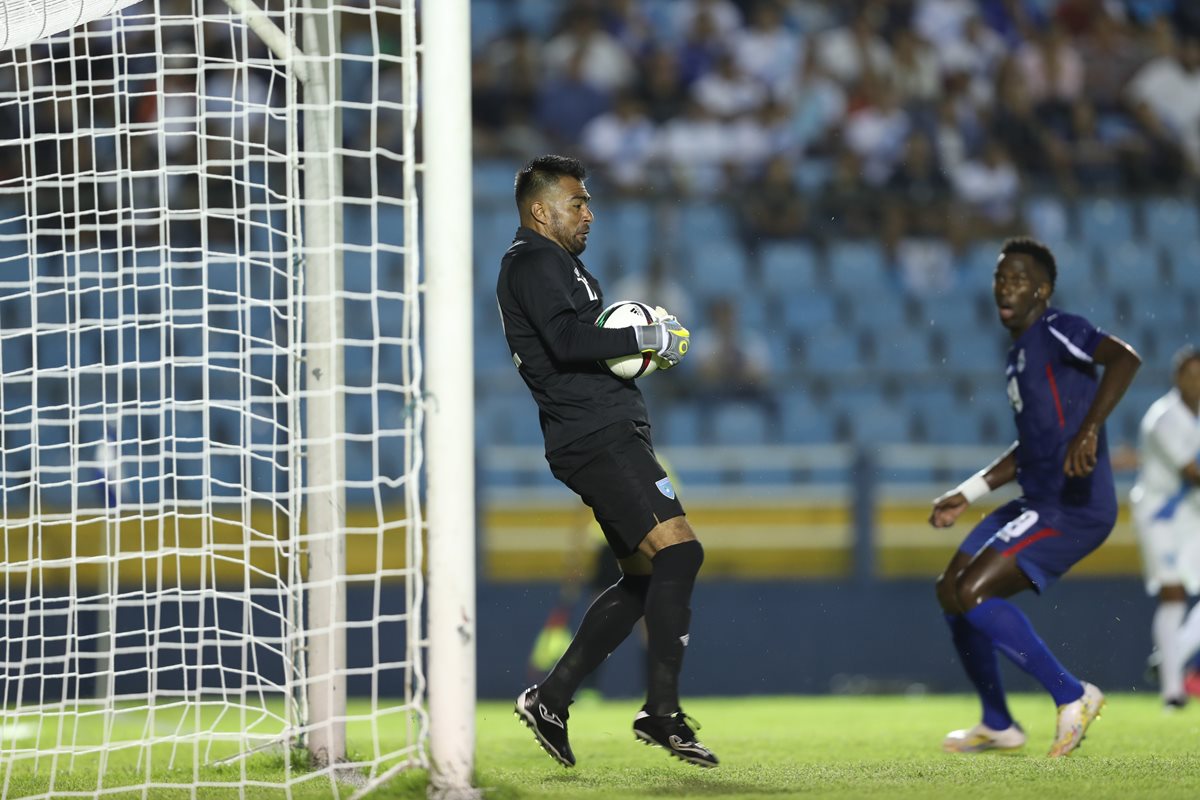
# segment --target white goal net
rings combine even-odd
[[[113,14],[0,54],[0,797],[143,796],[173,786],[184,796],[349,796],[365,793],[408,766],[428,766],[422,649],[422,406],[414,143],[417,101],[415,0],[72,0],[76,10],[107,4]]]

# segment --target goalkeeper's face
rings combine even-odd
[[[582,181],[565,175],[559,179],[557,187],[545,200],[549,213],[548,237],[574,255],[582,253],[586,248],[590,225],[594,218],[589,206],[590,197]]]

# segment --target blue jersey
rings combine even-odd
[[[1010,346],[1006,369],[1008,397],[1013,408],[1019,442],[1016,454],[1019,483],[1027,499],[1068,508],[1074,513],[1098,520],[1116,520],[1117,502],[1105,431],[1099,431],[1096,467],[1088,477],[1067,478],[1063,470],[1068,445],[1079,430],[1095,396],[1099,381],[1092,354],[1106,335],[1082,317],[1050,308]]]

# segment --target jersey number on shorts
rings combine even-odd
[[[998,531],[996,537],[1007,543],[1018,538],[1025,534],[1037,523],[1039,516],[1037,511],[1031,510],[1027,510],[1011,521]]]

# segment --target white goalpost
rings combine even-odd
[[[430,770],[430,795],[473,797],[474,707],[474,487],[470,329],[469,151],[468,0],[424,2],[413,0],[13,0],[0,27],[0,384],[0,797],[153,796],[158,790],[282,797],[364,797],[410,767]]]

